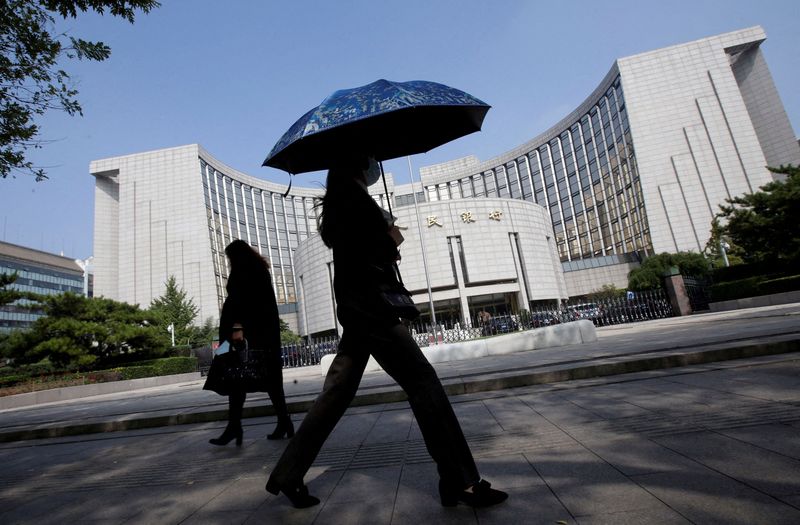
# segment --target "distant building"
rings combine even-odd
[[[75,260],[61,256],[0,241],[0,274],[17,274],[17,279],[8,289],[47,295],[71,292],[85,295],[85,272]],[[0,331],[8,331],[27,328],[42,315],[40,311],[32,311],[24,307],[27,301],[22,300],[8,305],[0,306]]]
[[[702,251],[709,237],[711,220],[726,198],[754,191],[773,179],[766,167],[800,162],[800,148],[759,46],[767,36],[758,26],[618,59],[587,99],[548,131],[486,162],[470,157],[420,169],[420,184],[397,185],[387,176],[387,192],[375,186],[373,198],[384,207],[389,200],[396,214],[408,226],[401,267],[416,301],[425,310],[429,298],[422,263],[427,263],[434,308],[466,323],[478,307],[489,306],[496,312],[515,312],[528,307],[590,293],[607,284],[626,287],[628,273],[644,257],[661,252]],[[200,308],[200,318],[217,318],[224,297],[228,270],[223,248],[234,239],[244,239],[270,260],[279,308],[284,319],[302,336],[336,329],[330,284],[329,255],[316,237],[315,201],[322,189],[294,187],[286,198],[286,186],[268,182],[226,166],[197,144],[94,161],[89,168],[95,179],[95,294],[145,306],[162,294],[167,278],[172,274]],[[425,240],[426,254],[422,257],[419,237]]]

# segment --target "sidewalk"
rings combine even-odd
[[[800,352],[800,303],[666,319],[600,328],[597,342],[467,360],[438,363],[434,365],[449,395],[495,391],[510,388],[622,374],[765,355]],[[0,411],[0,442],[147,428],[225,420],[227,416],[227,399],[202,389],[203,379],[186,382]],[[290,412],[304,413],[322,388],[323,377],[318,366],[284,370],[284,381]],[[391,378],[382,372],[366,372],[352,407],[405,400],[405,396]],[[245,406],[245,417],[262,417],[274,414],[265,394],[251,394]]]
[[[286,498],[267,495],[263,484],[287,442],[264,439],[276,422],[273,416],[247,418],[244,447],[211,447],[206,440],[219,434],[225,423],[215,421],[0,444],[0,523],[207,524],[232,523],[360,524],[626,524],[658,523],[800,524],[800,353],[798,349],[800,304],[788,307],[732,312],[601,329],[597,344],[504,356],[502,363],[454,362],[435,366],[451,388],[471,392],[450,397],[483,476],[511,496],[507,502],[489,509],[443,508],[437,498],[437,476],[407,403],[378,402],[379,396],[396,392],[384,374],[370,374],[358,396],[365,405],[349,408],[305,478],[311,492],[322,500],[320,505],[303,511],[290,507]],[[200,381],[99,398],[1,412],[4,429],[12,417],[18,427],[44,425],[48,414],[56,418],[53,429],[85,420],[120,421],[172,414],[205,414],[220,410],[220,401],[199,391]],[[323,378],[304,369],[285,374],[295,408],[309,401]],[[484,387],[505,382],[528,382],[538,374],[582,369],[592,378],[493,390]],[[678,364],[682,358],[704,360],[711,351],[717,356],[765,355],[668,368],[654,366]],[[626,363],[646,363],[648,370],[617,375],[600,375]],[[260,409],[264,400],[255,400],[249,408]]]

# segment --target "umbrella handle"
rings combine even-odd
[[[382,163],[382,161],[378,162],[380,168],[381,176],[383,183],[386,197],[386,201],[389,209],[390,216],[394,217],[393,216],[391,203],[387,185],[385,178],[385,175]],[[413,186],[412,189],[413,191]]]
[[[283,198],[286,198],[288,196],[292,186],[293,178],[293,173],[289,172],[290,177],[290,181],[286,191],[283,196]]]

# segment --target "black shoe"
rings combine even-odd
[[[302,484],[294,487],[282,487],[271,477],[266,484],[266,491],[277,496],[281,492],[287,497],[295,508],[307,508],[321,503],[319,499],[309,494],[306,486]]]
[[[236,440],[236,446],[241,446],[243,439],[243,431],[240,425],[238,428],[225,427],[226,428],[220,437],[210,439],[208,443],[219,446],[224,446],[226,445],[235,438]]]
[[[486,507],[498,504],[504,501],[508,498],[508,494],[502,491],[491,489],[490,483],[482,479],[472,487],[472,492],[456,489],[449,487],[440,480],[439,485],[440,496],[442,505],[448,507],[456,506],[459,501],[460,501],[474,508],[482,507]]]
[[[294,435],[294,427],[291,419],[287,418],[288,419],[279,419],[278,423],[273,433],[267,435],[267,439],[272,440],[283,439],[285,435],[285,437],[292,438]]]

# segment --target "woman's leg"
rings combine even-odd
[[[370,351],[384,370],[396,380],[406,393],[429,452],[436,463],[441,480],[445,484],[463,489],[479,481],[480,477],[468,444],[446,394],[436,373],[404,326],[397,324],[379,333],[370,334]]]
[[[361,338],[352,340],[343,334],[338,352],[332,363],[325,380],[322,391],[300,425],[294,437],[289,443],[270,476],[269,484],[280,488],[302,486],[303,478],[315,459],[325,441],[334,428],[354,397],[364,371],[369,355],[363,348]]]
[[[241,445],[242,441],[243,433],[241,422],[243,410],[243,406],[246,398],[246,393],[242,392],[237,392],[229,395],[229,400],[228,423],[222,434],[217,438],[210,439],[209,442],[214,445],[223,446],[228,444],[231,440],[236,439],[237,446]]]
[[[280,439],[287,435],[291,438],[294,434],[294,428],[287,407],[283,383],[282,366],[282,360],[279,354],[270,355],[267,365],[267,392],[269,396],[277,417],[277,426],[273,433],[268,435],[268,439]]]
[[[228,427],[232,429],[237,429],[241,428],[241,423],[243,412],[243,408],[246,398],[246,392],[237,392],[229,395],[229,404]]]

